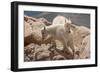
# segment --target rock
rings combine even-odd
[[[30,44],[26,46],[25,45],[24,52],[26,55],[33,53],[32,54],[35,52],[35,45],[36,44],[32,43]]]
[[[31,35],[32,33],[32,29],[30,23],[28,23],[24,21],[24,37],[27,37]]]
[[[36,61],[39,61],[50,60],[50,56],[49,53],[44,51],[45,52],[38,52],[36,57]]]
[[[51,22],[48,21],[44,18],[39,18],[38,20],[42,22],[47,26],[51,25]]]
[[[37,19],[32,17],[26,16],[24,16],[24,21],[30,23],[38,21],[37,20]]]
[[[35,48],[36,44],[32,43],[30,44],[26,46],[25,45],[24,51],[24,55],[25,59],[23,60],[28,61],[35,61],[35,53],[34,55],[35,51]]]
[[[55,25],[59,24],[72,23],[71,20],[66,18],[66,17],[59,15],[57,16],[53,19],[53,20],[52,24]]]
[[[83,39],[87,36],[90,35],[90,29],[84,26],[77,26],[77,29],[76,27],[72,34],[73,36],[73,41],[77,51],[78,50],[81,48]]]
[[[85,59],[90,58],[90,36],[86,36],[88,37],[85,37],[82,43],[82,48],[80,52],[80,57],[81,59]]]
[[[44,26],[48,26],[52,24],[49,22],[44,18],[38,18],[38,19],[33,17],[25,16],[24,17],[24,30],[25,28],[24,35],[24,60],[25,62],[36,61],[42,61],[53,60],[57,60],[72,59],[73,55],[68,53],[68,52],[60,41],[56,40],[52,37],[49,35],[48,34],[48,38],[47,36],[43,42],[43,37],[41,31],[41,30]],[[75,47],[76,54],[75,52],[75,57],[74,59],[85,59],[90,58],[90,29],[87,28],[83,26],[77,26],[73,24],[71,24],[71,32],[74,40],[73,41],[75,45],[76,49]],[[66,17],[60,16],[58,16],[54,18],[52,25],[55,24],[66,24],[64,23],[69,22],[71,23],[71,20],[64,18]],[[80,58],[79,57],[80,54]]]
[[[41,44],[42,37],[41,32],[41,27],[42,29],[45,25],[43,21],[38,21],[38,19],[27,16],[25,16],[24,19],[25,20],[24,23],[24,28],[25,26],[24,31],[24,41],[25,39],[24,44],[25,46],[31,43],[34,43]]]
[[[53,57],[53,60],[62,60],[67,59],[65,57],[60,55],[57,55]]]
[[[30,58],[26,56],[24,58],[25,63],[26,62],[30,61]]]
[[[35,58],[37,61],[48,60],[50,59],[50,51],[48,50],[49,46],[44,44],[43,44],[38,48],[36,49],[35,54]]]

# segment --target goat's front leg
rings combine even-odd
[[[71,50],[68,45],[68,39],[67,39],[63,36],[62,35],[63,41],[62,40],[64,47],[64,52],[69,59],[72,59],[73,54]]]
[[[74,60],[75,56],[75,50],[74,46],[73,41],[69,41],[68,44],[69,48],[70,47],[72,51],[72,57]]]
[[[64,53],[65,53],[67,58],[69,59],[73,59],[73,52],[72,52],[70,47],[69,49],[68,43],[68,41],[64,46]]]

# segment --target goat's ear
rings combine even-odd
[[[70,24],[72,23],[70,18],[69,16],[68,21]]]

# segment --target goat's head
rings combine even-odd
[[[70,16],[67,20],[67,18],[65,19],[65,23],[70,24],[72,23],[71,18],[70,20]]]
[[[42,36],[42,40],[44,40],[47,36],[48,35],[45,25],[44,27],[41,31]]]
[[[71,29],[71,23],[72,23],[70,19],[69,17],[69,19],[65,19],[65,25],[64,26],[67,33],[70,33]]]

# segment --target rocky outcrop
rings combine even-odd
[[[44,18],[39,18],[38,21],[42,22],[47,26],[51,25],[51,22],[48,21]]]
[[[86,59],[90,58],[90,35],[88,36],[86,36],[83,41],[82,44],[82,49],[80,51],[80,58],[82,59]]]
[[[24,41],[25,39],[24,44],[27,45],[31,43],[34,43],[41,44],[42,37],[41,32],[41,28],[45,26],[45,24],[41,21],[35,18],[29,17],[30,16],[25,16],[24,19],[24,28],[25,26],[24,31],[25,29],[24,34]]]
[[[58,16],[57,20],[55,17],[52,24],[44,18],[37,18],[26,16],[24,16],[24,60],[25,62],[34,61],[40,61],[55,60],[59,60],[72,59],[72,55],[68,53],[63,44],[63,43],[58,40],[56,40],[49,35],[48,37],[44,38],[46,40],[43,40],[43,35],[42,37],[41,29],[45,26],[49,26],[55,24],[65,24],[65,21],[66,18],[62,16]],[[71,33],[73,33],[74,45],[76,47],[75,49],[76,53],[75,54],[75,58],[73,59],[85,59],[90,58],[90,29],[89,29],[86,27],[82,26],[78,26],[74,24],[71,24]],[[68,22],[70,21],[71,23],[71,20],[66,20]]]

